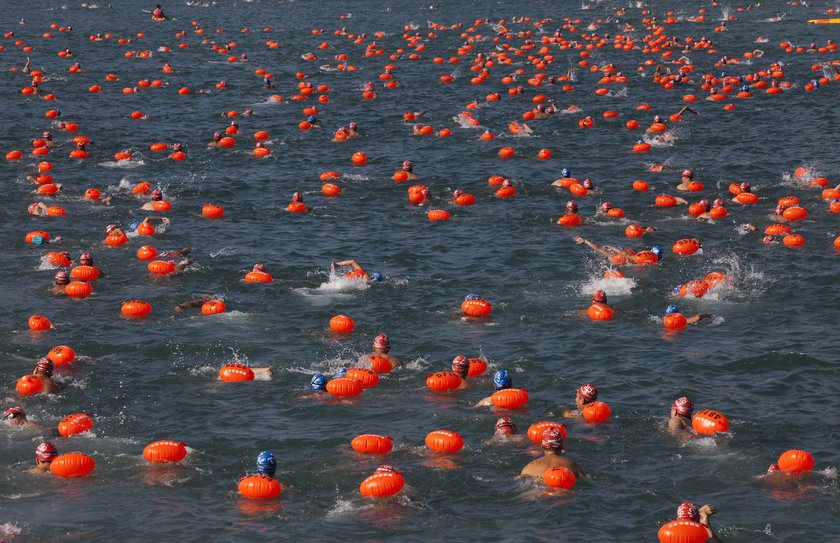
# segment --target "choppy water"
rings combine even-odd
[[[836,182],[836,84],[805,93],[815,59],[832,60],[838,55],[786,54],[777,43],[809,44],[837,36],[834,27],[805,25],[831,4],[806,7],[773,1],[745,13],[731,7],[730,33],[713,33],[723,9],[707,5],[707,23],[686,22],[696,6],[655,1],[648,9],[661,18],[670,9],[683,18],[668,33],[714,38],[719,54],[689,53],[702,75],[724,54],[737,56],[758,46],[768,52],[750,66],[726,66],[736,76],[781,60],[793,89],[781,97],[758,93],[726,113],[716,101],[696,103],[700,116],[675,125],[676,142],[640,156],[629,151],[640,134],[623,129],[626,120],[676,112],[687,89],[665,91],[637,73],[641,52],[593,50],[591,62],[616,64],[631,80],[610,98],[592,94],[599,76],[580,69],[571,94],[550,86],[485,104],[484,95],[504,89],[498,79],[518,67],[534,73],[521,55],[510,68],[496,66],[484,86],[470,86],[469,63],[432,65],[432,57],[450,58],[464,39],[458,35],[478,18],[581,18],[585,22],[614,13],[614,3],[592,12],[575,3],[351,2],[221,2],[198,8],[175,2],[163,7],[178,20],[154,25],[136,2],[117,1],[89,10],[74,4],[19,2],[2,10],[0,26],[33,46],[33,67],[45,67],[56,103],[21,96],[23,53],[7,38],[0,58],[4,120],[0,149],[30,149],[30,140],[50,126],[43,111],[56,106],[94,140],[87,161],[70,160],[66,143],[49,155],[64,189],[55,201],[69,212],[65,219],[27,217],[33,185],[25,179],[36,159],[0,164],[5,198],[0,210],[3,248],[2,406],[22,404],[31,419],[53,425],[68,413],[88,411],[96,422],[91,436],[52,439],[61,453],[79,449],[97,459],[96,472],[85,480],[67,481],[27,474],[39,434],[0,426],[0,536],[8,541],[229,541],[325,538],[380,541],[474,540],[649,541],[683,499],[719,506],[713,523],[726,541],[830,541],[837,516],[838,369],[836,311],[837,221],[815,190],[790,179],[795,167],[806,165]],[[556,417],[581,383],[595,382],[614,413],[610,424],[571,424],[565,451],[592,475],[562,497],[513,478],[538,450],[487,442],[498,414],[469,407],[493,388],[487,376],[473,389],[441,397],[424,389],[425,374],[444,368],[459,353],[489,357],[491,369],[507,368],[532,397],[528,407],[511,414],[522,432],[534,421]],[[129,224],[146,216],[129,187],[143,178],[161,186],[173,206],[171,227],[151,241],[159,250],[192,246],[194,264],[180,277],[154,278],[134,256],[139,239],[116,251],[100,243],[106,223]],[[304,400],[310,375],[350,366],[384,330],[407,365],[347,406]],[[54,271],[39,263],[46,248],[24,244],[24,233],[37,227],[62,236],[73,257],[89,249],[105,274],[86,301],[63,299],[47,293]],[[757,207],[729,206],[730,219],[711,224],[687,220],[683,211],[654,208],[653,194],[673,189],[684,166],[707,186],[703,197],[727,196],[727,183],[749,181],[763,199]],[[627,281],[603,281],[603,263],[570,239],[575,235],[636,249],[693,235],[704,239],[704,255],[678,258],[669,251],[661,267],[629,270]],[[548,186],[563,165],[594,181],[604,195],[578,199],[585,216],[607,199],[625,210],[629,219],[659,229],[643,241],[624,238],[624,222],[601,221],[571,230],[554,225],[569,193]],[[409,487],[398,499],[372,503],[358,495],[358,485],[382,460],[358,456],[348,447],[352,436],[368,432],[390,434],[397,445],[385,460],[403,470]],[[394,60],[401,89],[384,89],[377,78],[389,56],[363,57],[364,47],[331,34],[344,25],[353,33],[384,31],[378,42],[388,53],[404,45],[403,24],[428,33],[427,20],[465,28],[438,32],[418,61]],[[683,395],[729,416],[731,437],[678,443],[660,430],[674,398]],[[680,301],[684,313],[711,312],[714,319],[667,337],[659,321],[673,286],[714,270],[730,273],[733,285],[698,300]],[[69,388],[57,396],[19,399],[13,385],[52,345],[73,345],[81,360],[59,374]],[[801,249],[762,245],[760,233],[744,233],[741,223],[765,227],[778,196],[797,194],[811,216],[795,227],[808,240]],[[263,448],[278,454],[282,498],[264,504],[238,497],[235,484]],[[332,88],[319,116],[320,130],[299,132],[303,102],[270,103],[268,95],[294,95],[297,70]],[[431,224],[389,177],[407,158],[453,221]],[[774,488],[755,478],[790,447],[810,450],[820,471]],[[507,123],[529,108],[537,91],[584,112],[532,123],[534,137],[505,137]],[[461,432],[468,446],[453,458],[455,469],[442,468],[422,447],[425,434],[441,427]],[[363,289],[327,281],[329,262],[352,257],[387,280]],[[163,437],[185,441],[192,451],[180,466],[148,466],[140,453],[147,443]],[[232,359],[275,369],[274,380],[232,386],[217,380],[217,368]],[[238,118],[243,133],[234,152],[203,148],[213,132],[229,124],[222,113],[251,107],[255,116]],[[229,313],[210,317],[171,311],[176,304],[204,293],[224,297]],[[593,324],[579,315],[599,287],[620,312],[614,322]],[[461,321],[460,300],[472,291],[495,303],[492,319],[479,323]],[[429,110],[422,122],[453,131],[452,138],[411,137],[403,112]],[[452,118],[474,99],[482,105],[474,114],[497,141],[479,142],[480,129],[460,127]],[[177,164],[147,150],[153,141],[185,142],[190,159]],[[146,298],[155,309],[144,322],[119,318],[121,300]],[[495,174],[513,177],[518,193],[514,200],[496,200],[486,178]],[[232,65],[200,40],[237,44],[251,61]],[[264,262],[275,279],[272,285],[247,285],[238,281],[255,262]],[[249,155],[255,130],[270,130],[272,157],[261,161]],[[331,315],[349,313],[358,325],[348,338],[324,330]],[[319,173],[341,171],[341,198],[321,198]],[[47,313],[57,329],[40,335],[25,331],[31,313]],[[329,142],[336,127],[358,121],[363,137],[344,143]],[[445,202],[456,187],[477,195],[476,207],[452,209]],[[294,191],[302,191],[312,212],[300,217],[282,211]],[[123,96],[121,89],[143,79],[164,79],[171,86]],[[598,30],[615,34],[632,21],[644,37],[639,8]],[[79,200],[90,185],[113,197],[112,206],[93,206]],[[563,74],[579,52],[557,50],[549,74]],[[206,201],[225,206],[225,219],[214,223],[199,216]],[[343,51],[359,71],[320,71]],[[135,150],[142,164],[113,163],[114,152]],[[134,39],[131,44],[86,39],[96,31]],[[260,89],[259,66],[274,74],[275,90]],[[375,80],[379,99],[362,101],[360,87]],[[597,128],[580,131],[575,124],[583,114],[595,115]],[[516,148],[517,159],[502,162],[495,154],[504,144]],[[124,51],[152,49],[151,59],[125,59]],[[654,186],[648,195],[628,189],[635,178]],[[74,29],[42,39],[52,22]],[[366,151],[368,166],[352,167],[350,155]],[[549,162],[532,158],[545,146],[555,153]],[[495,50],[491,38],[476,43],[474,52]],[[647,172],[651,161],[671,166],[661,174]],[[622,113],[616,121],[600,119],[606,108]],[[143,110],[151,120],[131,120],[132,110]],[[450,86],[437,84],[447,72],[457,78]],[[55,52],[70,47],[75,57],[60,59]],[[512,31],[539,30],[528,24],[513,24]],[[86,91],[95,82],[105,89],[95,96]],[[172,63],[174,75],[161,74],[162,63]],[[321,58],[307,63],[300,55],[310,51]],[[180,86],[192,87],[192,96],[177,96]],[[634,110],[642,102],[653,104],[650,113]],[[193,19],[208,32],[192,34]],[[78,60],[84,72],[66,72]]]

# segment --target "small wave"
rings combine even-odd
[[[578,294],[582,296],[591,296],[594,291],[602,290],[609,296],[625,296],[630,295],[637,284],[633,278],[626,277],[622,278],[605,278],[593,278],[589,281],[582,284],[578,290]]]
[[[351,174],[345,173],[341,174],[341,178],[345,180],[352,181],[368,181],[372,178],[359,174]]]
[[[147,165],[142,159],[138,160],[126,159],[127,160],[111,161],[107,161],[99,163],[96,165],[106,168],[114,168],[133,169],[139,167]]]
[[[15,523],[5,523],[0,525],[0,535],[7,537],[16,536],[22,534],[22,529]],[[34,496],[20,494],[20,497],[32,497]],[[11,498],[14,499],[20,499],[18,498]]]

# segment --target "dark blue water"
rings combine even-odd
[[[466,29],[478,18],[581,18],[580,27],[615,13],[614,3],[594,12],[572,3],[394,3],[339,2],[226,2],[195,8],[179,2],[163,6],[174,21],[153,24],[139,2],[112,2],[114,8],[20,2],[3,10],[0,27],[33,47],[32,68],[44,68],[55,103],[21,95],[25,55],[11,38],[2,41],[2,150],[24,149],[25,160],[2,163],[3,310],[0,316],[4,408],[21,404],[31,419],[52,426],[69,413],[89,412],[96,424],[91,435],[52,439],[61,453],[77,450],[96,458],[97,470],[83,481],[28,474],[41,432],[0,427],[0,537],[13,541],[240,541],[271,538],[394,541],[457,540],[650,541],[682,500],[716,504],[715,527],[726,541],[831,541],[837,516],[838,362],[836,332],[837,219],[807,179],[820,175],[836,183],[836,83],[805,93],[814,62],[834,60],[836,54],[786,54],[779,41],[803,45],[836,37],[833,27],[804,24],[825,10],[768,1],[728,22],[730,33],[714,33],[722,8],[706,5],[708,22],[688,22],[697,7],[659,1],[646,8],[661,18],[671,9],[681,18],[667,34],[712,38],[719,53],[688,52],[697,74],[689,87],[666,92],[636,69],[647,56],[606,47],[592,51],[590,63],[614,63],[631,80],[604,97],[593,94],[601,75],[578,69],[573,93],[549,85],[509,98],[499,79],[518,68],[534,74],[525,54],[492,69],[484,86],[470,86],[470,55],[456,65],[431,63],[431,58],[455,56]],[[489,375],[503,367],[531,394],[528,407],[510,414],[523,433],[531,422],[558,417],[580,383],[595,382],[614,415],[604,426],[571,422],[565,452],[592,475],[563,496],[514,477],[539,451],[526,445],[487,443],[499,413],[470,407],[493,390]],[[779,97],[757,92],[750,100],[696,103],[700,115],[672,125],[673,142],[640,156],[629,151],[641,133],[623,128],[629,118],[648,126],[656,112],[666,116],[680,109],[684,93],[701,95],[699,73],[750,74],[779,60],[793,88]],[[378,332],[387,332],[406,365],[349,405],[304,400],[311,374],[353,366]],[[54,128],[53,175],[64,186],[58,196],[39,200],[66,208],[67,218],[28,217],[25,210],[33,200],[31,141],[52,124],[43,113],[53,107],[94,141],[87,161],[69,160],[71,134]],[[756,207],[729,206],[728,219],[710,223],[688,220],[684,208],[654,208],[654,194],[673,191],[684,167],[693,168],[707,198],[728,197],[728,183],[748,181],[762,198]],[[87,300],[71,300],[48,293],[55,270],[40,263],[48,247],[24,244],[24,233],[46,228],[74,258],[87,249],[105,274]],[[102,245],[106,224],[128,225],[147,216],[130,187],[148,179],[173,203],[170,227],[150,240],[133,239],[121,250]],[[683,394],[730,417],[731,435],[679,443],[661,430],[672,401]],[[593,180],[602,194],[577,199],[588,218],[606,199],[626,210],[624,221],[597,219],[574,230],[556,226],[569,192],[549,187],[564,165]],[[684,314],[711,312],[714,317],[678,334],[665,335],[660,321],[673,286],[716,270],[727,272],[732,283],[703,297],[678,301]],[[57,374],[69,386],[61,395],[20,399],[13,384],[56,344],[72,345],[80,358]],[[659,267],[626,269],[628,280],[603,280],[604,263],[571,239],[574,235],[636,250],[662,244],[667,254]],[[441,397],[424,389],[425,376],[460,354],[487,356],[491,370],[471,389]],[[237,496],[236,484],[263,448],[277,453],[284,492],[279,500],[257,502]],[[811,216],[793,226],[807,241],[797,249],[760,242],[778,197],[797,195]],[[404,24],[429,33],[428,21],[464,28],[438,32],[417,60],[392,60],[401,89],[385,89],[378,77],[393,50],[405,47]],[[408,158],[451,222],[431,223],[390,177]],[[374,502],[361,498],[357,485],[383,461],[402,469],[409,486],[398,499]],[[146,242],[163,251],[191,246],[194,264],[180,276],[153,277],[133,253]],[[584,111],[534,122],[532,138],[504,135],[538,92]],[[757,478],[785,449],[808,449],[817,460],[814,474],[775,484]],[[330,103],[318,105],[320,130],[298,131],[307,102],[293,102],[299,70],[313,83],[330,85]],[[444,467],[422,446],[425,434],[441,427],[460,432],[468,445]],[[164,438],[185,441],[191,453],[178,467],[149,466],[140,454],[147,443]],[[217,381],[217,368],[235,359],[275,370],[274,380],[234,385]],[[350,257],[387,279],[368,288],[329,278],[329,262]],[[393,435],[396,448],[384,459],[358,456],[348,445],[353,436],[370,432]],[[248,109],[235,150],[206,149],[206,141],[230,123],[224,112]],[[618,312],[613,322],[594,324],[580,314],[596,289],[604,289]],[[204,295],[224,297],[229,312],[218,316],[173,312],[175,304]],[[473,291],[495,304],[490,320],[462,321],[460,301]],[[332,33],[345,25],[354,34],[381,31],[384,56],[364,57],[364,47]],[[403,113],[423,110],[422,123],[453,130],[451,138],[413,137]],[[119,317],[122,300],[144,298],[154,306],[150,318],[135,322]],[[636,41],[645,37],[640,8],[596,29],[613,35],[632,22]],[[553,48],[549,75],[562,75],[580,60],[578,51]],[[189,159],[176,163],[148,150],[157,141],[186,143]],[[679,258],[669,250],[675,240],[695,236],[703,240],[704,254]],[[513,178],[517,198],[498,200],[486,179],[493,174]],[[239,280],[259,261],[275,276],[271,285],[246,285]],[[758,47],[767,52],[750,65],[713,67],[723,54],[737,57]],[[331,315],[351,314],[357,329],[344,338],[326,330]],[[340,198],[321,197],[319,174],[340,171]],[[251,157],[254,131],[269,130],[271,158]],[[465,128],[452,119],[475,99],[481,128]],[[39,335],[25,330],[32,313],[46,313],[57,328]],[[330,141],[336,127],[358,121],[362,136],[341,144]],[[459,209],[446,203],[455,187],[477,195],[477,206]],[[233,42],[249,63],[229,63],[210,47]],[[283,211],[295,191],[302,192],[311,212],[296,216]],[[631,221],[658,228],[640,241],[623,236]],[[81,201],[88,186],[113,197],[110,207]],[[210,222],[199,213],[207,201],[225,207],[225,219]],[[121,94],[142,79],[163,79],[169,86]],[[358,71],[325,70],[341,52]],[[362,101],[361,84],[376,82],[378,99]],[[274,90],[262,90],[258,67],[273,73]],[[653,188],[646,195],[629,189],[633,179],[646,179]],[[516,148],[517,158],[503,162],[496,155],[502,145]],[[113,162],[113,154],[128,149],[136,154],[131,164]],[[358,150],[368,154],[368,165],[354,168],[349,157]],[[576,120],[593,114],[597,127],[580,131]],[[496,51],[493,39],[483,39],[471,53]],[[126,59],[125,51],[152,50],[150,59]],[[805,182],[790,176],[799,165],[813,169]],[[542,30],[524,22],[508,26],[513,32]],[[478,141],[486,127],[497,133],[495,142]],[[542,147],[554,151],[551,161],[535,160]],[[600,118],[607,108],[621,113],[615,121]],[[113,33],[111,40],[89,41],[96,32]],[[129,118],[134,109],[150,115],[146,122]],[[653,162],[669,166],[662,174],[647,171]],[[48,29],[52,23],[74,27],[71,33]],[[439,85],[442,74],[455,74],[453,85]],[[494,90],[504,93],[499,102],[484,102]],[[193,34],[193,19],[207,33]]]

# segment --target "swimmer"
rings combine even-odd
[[[117,236],[126,236],[125,232],[116,224],[109,224],[105,230],[105,236],[107,237],[112,235]]]
[[[45,432],[52,430],[49,426],[34,422],[28,420],[24,411],[19,407],[12,407],[5,410],[1,420],[7,423],[8,425],[18,427],[25,429],[36,429]]]
[[[140,209],[143,210],[153,211],[155,208],[155,202],[162,201],[163,199],[162,191],[158,187],[151,192],[150,197],[150,201],[144,204]]]
[[[749,183],[744,182],[739,185],[740,193],[748,193],[746,194],[752,193],[751,187]],[[736,196],[730,200],[735,203],[740,203],[736,194]],[[783,206],[777,206],[777,210],[776,214],[781,215],[778,208]]]
[[[56,143],[53,139],[53,135],[51,131],[44,131],[42,134],[42,138],[46,143],[46,147],[51,148],[55,146],[56,146]]]
[[[219,142],[222,138],[222,134],[219,132],[214,132],[213,136],[213,140],[207,144],[207,147],[219,147]]]
[[[720,541],[711,527],[709,518],[717,512],[715,506],[708,504],[702,506],[698,509],[692,502],[684,502],[677,508],[677,520],[690,520],[702,524],[706,530],[710,541],[718,542]]]
[[[549,118],[550,116],[546,109],[545,105],[539,103],[536,108],[532,113],[534,113],[533,120],[543,120]]]
[[[36,202],[29,205],[27,210],[29,215],[42,216],[46,216],[48,213],[48,206],[41,202]]]
[[[373,352],[359,358],[359,362],[364,363],[371,363],[373,358],[378,358],[387,360],[394,369],[402,366],[401,360],[397,357],[390,354],[391,344],[388,336],[382,332],[374,338],[373,345]]]
[[[498,419],[494,426],[494,434],[492,438],[486,441],[487,444],[500,442],[507,443],[517,443],[526,444],[530,442],[530,440],[527,435],[518,433],[518,430],[515,424],[510,417],[505,416]]]
[[[711,313],[700,313],[690,317],[686,317],[686,324],[694,324],[704,319],[713,317]],[[674,304],[670,304],[666,309],[665,316],[671,315],[672,314],[679,313],[678,305]]]
[[[598,394],[597,387],[593,384],[587,383],[582,385],[576,390],[575,409],[568,409],[564,410],[562,416],[565,418],[576,418],[582,416],[582,410],[584,406],[597,400]]]
[[[177,143],[173,145],[173,151],[167,158],[173,159],[176,155],[176,153],[182,153],[186,154],[186,152],[184,148],[184,145],[180,143]]]
[[[50,442],[43,442],[36,448],[35,455],[35,467],[25,470],[30,473],[41,474],[45,474],[50,473],[50,463],[58,456],[58,452],[54,445]]]
[[[457,389],[460,390],[471,387],[467,380],[469,371],[470,363],[466,356],[462,355],[458,355],[452,360],[451,367],[451,371],[457,374],[461,379],[461,383]]]
[[[561,178],[554,180],[551,184],[551,186],[563,186],[566,182],[563,180],[571,178],[571,171],[568,167],[564,167],[561,171]]]
[[[693,411],[693,403],[688,397],[682,397],[675,400],[671,408],[670,414],[670,418],[667,425],[669,433],[677,435],[680,434],[693,433],[691,419]]]
[[[257,458],[256,463],[257,472],[261,475],[265,475],[273,478],[276,472],[277,463],[275,455],[271,451],[265,450],[260,453]]]
[[[643,251],[636,253],[629,249],[624,249],[607,245],[599,246],[588,240],[579,236],[572,239],[579,244],[585,244],[594,251],[600,255],[606,258],[614,265],[627,265],[633,263],[635,255],[649,252],[656,256],[657,260],[661,258],[663,254],[661,246],[654,246],[648,251]],[[649,226],[644,229],[646,233],[654,231],[654,227]]]
[[[565,467],[572,471],[576,477],[583,477],[585,474],[581,467],[575,462],[563,456],[563,438],[559,429],[555,428],[548,428],[542,433],[541,446],[544,454],[542,458],[535,459],[522,468],[520,475],[524,477],[542,478],[547,470],[554,467]]]
[[[358,131],[358,126],[356,122],[350,122],[347,128],[347,136],[350,137],[356,137],[360,135]]]
[[[369,274],[353,259],[331,263],[331,272],[336,272],[339,268],[352,267],[352,270],[348,271],[344,274],[344,278],[353,279],[361,279],[369,281],[375,281],[377,282],[382,280],[382,274],[379,273]]]
[[[165,15],[165,14],[160,5],[158,4],[152,12],[151,12],[153,20],[165,20],[169,18]]]
[[[65,286],[71,282],[70,277],[67,271],[63,269],[59,269],[56,273],[54,277],[54,286],[49,290],[52,294],[59,295],[65,295]]]
[[[689,186],[693,181],[694,175],[693,170],[689,169],[684,169],[681,174],[681,180],[680,184],[676,188],[676,190],[685,191],[689,191]]]
[[[512,388],[512,379],[507,371],[502,369],[495,372],[493,379],[494,387],[496,391]],[[491,399],[492,395],[484,398],[477,403],[476,403],[474,407],[488,407],[493,405]]]
[[[37,363],[33,371],[33,375],[39,377],[43,383],[43,387],[40,393],[47,394],[54,394],[60,392],[65,388],[64,384],[53,380],[52,378],[54,367],[53,362],[46,358],[41,358]]]
[[[409,159],[403,162],[401,170],[407,173],[407,181],[414,181],[419,179],[419,176],[413,172],[413,164]]]
[[[597,290],[592,297],[592,306],[595,306],[599,308],[604,308],[608,309],[612,311],[615,310],[609,305],[608,305],[606,292],[602,290]],[[580,311],[585,315],[588,314],[588,310],[584,310]]]
[[[512,135],[526,134],[530,135],[533,134],[533,129],[526,124],[514,121],[514,122],[509,123],[508,128]]]
[[[294,204],[299,203],[304,205],[303,210],[308,212],[308,207],[304,203],[302,194],[299,192],[295,192],[292,196],[291,203],[286,206],[285,210],[290,212]]]
[[[602,202],[596,215],[611,217],[612,218],[621,218],[625,215],[622,209],[615,206],[610,202]]]
[[[306,121],[310,123],[310,128],[320,128],[320,126],[317,122],[317,117],[314,115],[311,115],[307,116]]]
[[[310,386],[312,393],[304,396],[304,398],[311,399],[322,399],[329,398],[330,396],[326,389],[327,379],[322,373],[317,373],[310,379]]]
[[[697,216],[697,219],[710,219],[712,218],[710,213],[711,209],[716,208],[724,208],[724,201],[719,198],[713,201],[711,207],[708,206],[708,200],[701,200],[700,204],[706,202],[707,211]]]
[[[566,214],[557,219],[556,224],[560,224],[563,225],[567,219],[565,217],[569,216],[573,216],[577,215],[578,209],[578,204],[573,200],[571,200],[566,203]],[[589,221],[583,218],[579,218],[579,220],[577,220],[577,224],[585,224]]]

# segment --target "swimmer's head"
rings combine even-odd
[[[517,429],[510,417],[500,417],[495,424],[495,435],[512,435],[517,433]]]
[[[677,520],[691,520],[695,522],[699,522],[699,512],[696,506],[691,502],[683,502],[677,509]]]
[[[663,250],[661,246],[657,245],[652,247],[650,251],[659,258],[662,258],[663,252]]]
[[[370,277],[371,277],[371,281],[377,282],[381,282],[384,278],[382,274],[378,272],[374,272]]]
[[[663,120],[661,116],[659,115],[655,115],[653,121],[655,123],[662,123]]]
[[[601,212],[605,213],[614,208],[613,204],[610,202],[603,202],[600,207]]]
[[[26,422],[26,416],[22,408],[18,407],[12,407],[5,410],[2,417],[2,420],[8,420],[12,425],[21,424]]]
[[[752,192],[751,191],[751,187],[749,183],[745,182],[744,182],[740,184],[740,188],[741,192],[748,193]]]
[[[768,474],[772,473],[779,472],[781,471],[780,467],[775,462],[768,467],[767,472]]]
[[[402,166],[402,170],[408,172],[412,172],[413,170],[413,165],[411,161],[407,160],[403,162]]]
[[[512,185],[511,181],[508,179],[504,179],[501,186],[506,187],[511,187]]]
[[[276,458],[271,451],[266,450],[260,453],[257,458],[256,465],[258,473],[263,475],[273,476],[276,471],[277,463]]]
[[[776,242],[774,236],[770,235],[766,235],[763,239],[762,237],[762,243],[769,244]]]
[[[220,141],[222,138],[222,134],[219,132],[215,132],[213,135],[213,140],[216,142]]]
[[[253,267],[252,271],[255,272],[260,273],[264,273],[266,269],[264,264],[260,263],[256,263]]]
[[[782,215],[782,214],[784,210],[785,209],[783,205],[780,204],[776,206],[775,210],[775,214],[778,215]]]
[[[36,460],[40,462],[52,462],[58,455],[57,449],[55,447],[51,442],[45,441],[40,444],[36,449],[35,454]]]
[[[462,355],[458,355],[452,360],[451,367],[451,371],[459,375],[463,379],[467,377],[469,370],[470,365],[469,361],[466,356]]]
[[[467,295],[466,295],[464,299],[466,302],[466,300],[470,300],[481,299],[479,298],[481,297],[476,294],[471,293]]]
[[[716,198],[712,203],[712,207],[723,207],[724,203],[723,199],[719,198]]]
[[[512,379],[507,371],[502,368],[495,373],[493,378],[494,386],[496,390],[501,390],[513,387],[512,386]]]
[[[584,404],[589,403],[596,400],[598,396],[598,392],[597,387],[591,383],[587,383],[582,385],[577,389],[576,394],[582,399]]]
[[[313,391],[322,391],[326,390],[327,379],[323,374],[317,373],[310,379],[310,386]]]
[[[550,427],[543,431],[541,438],[541,447],[544,449],[553,451],[562,449],[563,445],[563,439],[561,431],[555,427]]]
[[[460,197],[463,193],[463,191],[459,189],[456,189],[453,193],[453,198],[456,198]]]
[[[703,206],[707,208],[709,207],[709,203],[708,199],[703,199],[698,202],[698,203]]]
[[[590,190],[594,189],[594,184],[591,179],[586,178],[582,183],[582,186],[588,190]]]
[[[382,465],[378,467],[377,467],[374,473],[400,473],[396,468],[390,465]]]
[[[39,373],[43,374],[49,377],[53,375],[54,366],[53,362],[46,358],[42,358],[37,362],[32,374]]]
[[[675,313],[679,313],[679,310],[676,304],[671,304],[666,308],[665,312],[665,316],[667,316]]]
[[[303,198],[301,193],[299,192],[295,192],[292,196],[292,202],[303,202]]]
[[[149,198],[153,201],[161,201],[163,198],[162,191],[159,189],[154,189],[151,194]]]
[[[70,283],[70,277],[67,271],[62,269],[55,273],[54,279],[55,285],[61,286],[66,285]]]
[[[576,213],[578,210],[578,206],[576,202],[574,200],[570,200],[565,204],[566,210],[570,213]]]
[[[380,333],[374,338],[373,347],[373,351],[387,353],[392,349],[389,338],[385,333]]]
[[[592,299],[593,302],[602,303],[607,303],[607,297],[606,293],[602,290],[598,290],[593,294]]]
[[[316,116],[312,115],[308,115],[310,116],[307,116],[306,121],[312,124],[317,124],[317,120]]]
[[[356,122],[350,122],[348,126],[350,130],[356,131],[358,125],[357,124]]]
[[[693,179],[693,171],[690,169],[684,169],[681,174],[683,178],[692,179]]]
[[[31,243],[36,245],[40,245],[43,244],[45,240],[44,237],[39,235],[40,236],[35,236],[31,239]]]
[[[79,261],[81,265],[89,266],[93,266],[93,261],[92,257],[89,252],[82,252],[79,258]]]
[[[177,143],[173,145],[173,152],[183,152],[183,144],[179,143]]]
[[[109,235],[120,227],[116,224],[110,224],[106,226],[105,233],[107,237]]]
[[[44,131],[42,134],[42,138],[48,140],[48,141],[52,140],[53,136],[51,131]],[[59,111],[59,115],[60,117],[60,113]]]
[[[685,397],[680,397],[674,401],[672,407],[677,414],[688,417],[691,417],[693,410],[693,403],[689,398]]]
[[[565,178],[567,178],[571,176],[571,172],[569,168],[568,167],[564,167],[561,171],[561,176]]]

